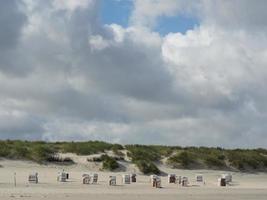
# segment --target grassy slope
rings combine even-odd
[[[267,149],[236,149],[232,150],[219,148],[193,147],[187,147],[183,148],[178,146],[174,147],[150,145],[151,146],[139,145],[128,145],[124,146],[117,144],[112,144],[98,141],[78,142],[64,142],[48,143],[41,141],[34,142],[24,141],[0,141],[0,157],[12,159],[20,159],[31,160],[40,163],[44,163],[54,161],[60,159],[56,157],[56,153],[60,152],[67,153],[75,153],[79,155],[88,155],[111,150],[116,154],[121,154],[120,150],[126,149],[133,163],[137,165],[139,169],[145,173],[160,173],[155,164],[159,162],[164,158],[168,158],[166,164],[175,168],[184,168],[189,169],[202,168],[223,169],[242,170],[267,171]]]

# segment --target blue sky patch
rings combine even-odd
[[[194,28],[194,27],[199,25],[199,21],[195,18],[194,18],[187,16],[182,15],[178,15],[178,16],[169,17],[163,16],[159,18],[158,19],[156,28],[153,30],[158,32],[162,35],[165,35],[171,32],[175,33],[178,32],[183,33],[181,34],[187,33],[185,32]]]
[[[102,0],[101,9],[101,19],[103,24],[111,24],[113,23],[118,24],[124,27],[128,27],[129,20],[133,7],[133,2],[130,0]],[[159,32],[161,35],[165,35],[171,32],[175,32],[173,33],[179,32],[184,34],[188,30],[193,29],[194,27],[199,25],[199,21],[195,18],[188,16],[182,15],[179,15],[170,17],[165,16],[159,17],[157,20],[157,25],[154,29],[154,31]]]
[[[130,15],[133,8],[133,4],[132,1],[128,0],[104,0],[102,1],[101,10],[101,19],[103,24],[110,24],[115,23],[127,28]]]

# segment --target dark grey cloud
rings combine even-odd
[[[0,33],[0,60],[1,58],[0,70],[4,72],[12,74],[14,70],[16,75],[19,71],[19,73],[24,73],[23,70],[24,70],[22,66],[17,66],[21,64],[16,60],[21,60],[22,55],[18,52],[17,47],[19,42],[20,36],[21,38],[23,28],[27,21],[27,17],[22,11],[21,7],[23,6],[22,2],[17,0],[5,0],[1,2],[0,11],[0,28],[1,26]]]
[[[1,110],[0,119],[0,133],[1,139],[21,139],[25,140],[30,139],[38,140],[42,139],[42,134],[43,134],[45,130],[43,128],[41,124],[44,121],[38,116],[30,115],[30,114],[17,111],[7,111]]]
[[[172,91],[172,77],[163,66],[162,60],[160,56],[160,52],[155,52],[140,48],[140,46],[136,45],[131,41],[125,41],[122,45],[111,46],[100,52],[93,53],[93,57],[98,58],[94,62],[92,66],[88,68],[88,72],[92,77],[104,90],[139,99],[142,99],[152,101],[163,101],[167,102],[175,97]]]
[[[0,13],[0,23],[1,27],[0,34],[0,44],[1,50],[9,49],[17,45],[18,40],[21,35],[21,31],[27,19],[25,15],[19,8],[19,3],[21,3],[17,0],[4,0],[1,2]]]

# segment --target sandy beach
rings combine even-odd
[[[82,161],[84,157],[79,157],[81,162],[70,166],[48,165],[40,165],[32,162],[24,161],[20,161],[0,160],[0,179],[0,199],[32,199],[37,200],[44,199],[53,200],[64,199],[83,200],[93,198],[101,200],[108,199],[143,199],[147,200],[154,199],[164,199],[168,200],[177,199],[198,199],[202,200],[207,199],[213,200],[226,199],[234,200],[253,199],[265,200],[267,196],[267,174],[261,173],[241,173],[231,172],[233,175],[233,181],[230,186],[222,187],[217,187],[217,180],[220,175],[226,172],[213,170],[177,170],[161,166],[161,170],[167,173],[174,173],[178,175],[187,176],[190,183],[189,187],[181,187],[175,184],[171,184],[167,183],[167,176],[161,176],[162,188],[157,189],[152,187],[149,181],[149,177],[141,174],[137,171],[137,183],[126,185],[122,184],[121,174],[126,173],[132,173],[134,169],[124,163],[126,167],[124,172],[105,172],[99,171],[97,167],[92,162],[86,165]],[[94,185],[82,185],[82,173],[98,172],[99,176],[98,184]],[[63,169],[70,173],[70,178],[67,182],[61,183],[56,181],[57,173]],[[39,184],[28,184],[28,175],[33,172],[38,172],[39,176]],[[199,173],[203,174],[206,185],[196,185],[195,174]],[[108,177],[114,174],[117,178],[117,186],[108,186]],[[16,188],[14,184],[14,173],[16,173]]]

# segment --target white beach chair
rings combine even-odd
[[[183,177],[182,180],[182,185],[183,187],[187,187],[189,183],[188,178],[189,177]]]
[[[203,175],[201,174],[196,174],[195,179],[197,184],[205,184]]]
[[[67,178],[68,178],[68,174],[65,172],[59,172],[57,177],[57,181],[62,182],[66,182]]]
[[[91,180],[91,177],[88,175],[83,175],[83,184],[90,184]]]
[[[154,179],[158,176],[156,175],[150,175],[150,183],[153,183]]]
[[[115,186],[116,184],[116,176],[110,176],[109,179],[109,185],[111,186]]]
[[[131,176],[129,174],[126,174],[122,175],[122,182],[125,184],[130,184],[131,182]]]
[[[97,184],[98,180],[98,175],[99,174],[95,173],[91,175],[92,184]]]
[[[228,183],[232,182],[232,175],[227,173],[228,174],[223,174],[222,173],[221,178],[224,178],[225,179],[227,184],[230,184]]]
[[[38,173],[33,173],[29,175],[28,179],[29,183],[33,183],[37,184],[38,182]]]
[[[183,184],[182,183],[182,176],[176,176],[176,183],[179,185]]]
[[[156,177],[155,182],[156,180],[155,187],[156,188],[161,188],[161,178],[160,177]]]
[[[156,175],[152,175],[151,177],[152,181],[151,180],[152,186],[152,187],[159,188],[161,188],[161,178],[160,177]]]

